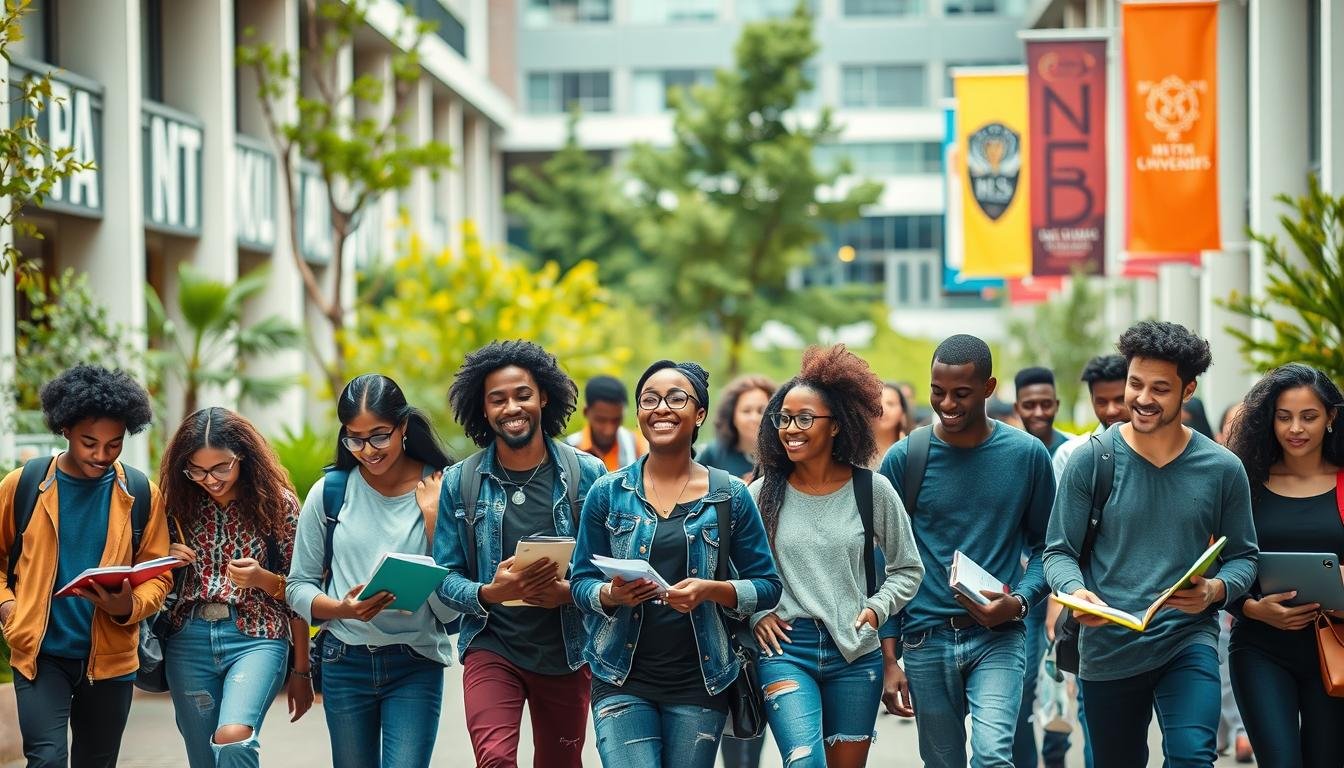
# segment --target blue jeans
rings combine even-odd
[[[1216,759],[1216,736],[1220,712],[1220,681],[1218,655],[1214,646],[1190,644],[1162,667],[1127,678],[1105,681],[1082,681],[1095,764],[1099,768],[1129,768],[1148,764],[1147,731],[1155,707],[1163,735],[1163,749],[1166,768],[1210,768]]]
[[[995,632],[978,626],[957,630],[945,625],[903,635],[903,660],[916,715],[920,754],[927,768],[966,768],[966,715],[971,715],[971,765],[975,768],[1011,768],[1015,725],[1020,704],[1025,662],[1024,633],[1018,626]]]
[[[444,666],[425,658],[404,645],[374,647],[345,644],[325,632],[322,639],[322,667],[324,708],[331,741],[334,768],[428,768],[438,729],[443,690]]]
[[[1030,719],[1033,715],[1038,671],[1047,645],[1044,623],[1048,600],[1043,600],[1032,608],[1024,621],[1026,657],[1021,704],[1019,710],[1013,748],[1013,761],[1016,768],[1037,768],[1038,758],[1034,726]],[[1070,746],[1069,734],[1048,731],[1043,733],[1040,757],[1048,767],[1062,763]]]
[[[594,727],[601,763],[608,768],[624,768],[628,766],[643,768],[713,768],[726,717],[723,711],[693,705],[661,704],[628,694],[617,694],[592,703]]]
[[[265,714],[283,683],[288,651],[288,641],[252,637],[238,630],[231,610],[229,617],[214,621],[191,617],[165,644],[165,672],[174,707],[177,726],[182,735],[190,768],[254,768],[259,765],[259,734]],[[213,737],[218,727],[241,724],[252,729],[252,735],[243,741],[216,745]]]
[[[781,642],[782,654],[768,656],[762,653],[759,663],[760,679],[765,698],[767,719],[785,765],[791,768],[826,768],[825,746],[841,741],[871,741],[875,736],[874,728],[883,685],[883,663],[880,649],[876,649],[851,663],[846,662],[823,624],[812,619],[792,619],[788,642]]]

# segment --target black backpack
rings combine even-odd
[[[1113,486],[1115,468],[1114,464],[1115,428],[1110,428],[1102,436],[1093,434],[1089,438],[1089,445],[1093,451],[1094,459],[1091,501],[1087,528],[1078,559],[1080,570],[1088,565],[1100,526],[1104,507],[1108,500]],[[1057,620],[1054,646],[1057,669],[1077,675],[1080,665],[1078,644],[1081,627],[1071,610],[1062,610]]]

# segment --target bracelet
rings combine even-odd
[[[311,670],[307,672],[302,672],[295,669],[291,668],[291,674],[298,677],[311,681],[313,676]]]
[[[279,583],[275,591],[271,593],[271,596],[280,601],[284,601],[287,583],[287,579],[285,574],[276,574]]]
[[[1027,600],[1021,595],[1017,593],[1011,593],[1011,596],[1019,600],[1020,606],[1019,614],[1012,620],[1020,622],[1025,619],[1029,612],[1029,608]]]

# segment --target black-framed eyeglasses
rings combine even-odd
[[[204,469],[196,466],[191,466],[183,469],[183,473],[191,480],[195,482],[201,482],[205,480],[207,475],[219,481],[227,481],[239,458],[235,457],[226,464],[218,464],[208,469]]]
[[[640,395],[637,404],[639,409],[649,411],[657,409],[661,403],[665,403],[670,410],[683,410],[689,402],[694,400],[698,403],[695,397],[679,389],[671,389],[664,396],[653,392],[646,392]]]
[[[767,415],[776,429],[784,429],[795,424],[799,430],[808,430],[817,419],[832,419],[832,416],[817,415],[809,413],[789,414],[775,412]]]
[[[389,432],[373,434],[365,438],[350,436],[341,436],[341,444],[352,453],[359,453],[367,445],[377,450],[386,449],[391,443],[394,430]]]

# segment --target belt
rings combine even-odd
[[[231,608],[230,604],[224,603],[212,603],[196,603],[192,610],[193,616],[212,622],[228,619],[231,614]]]
[[[962,630],[980,626],[969,614],[960,614],[947,618],[947,625],[953,629]]]

